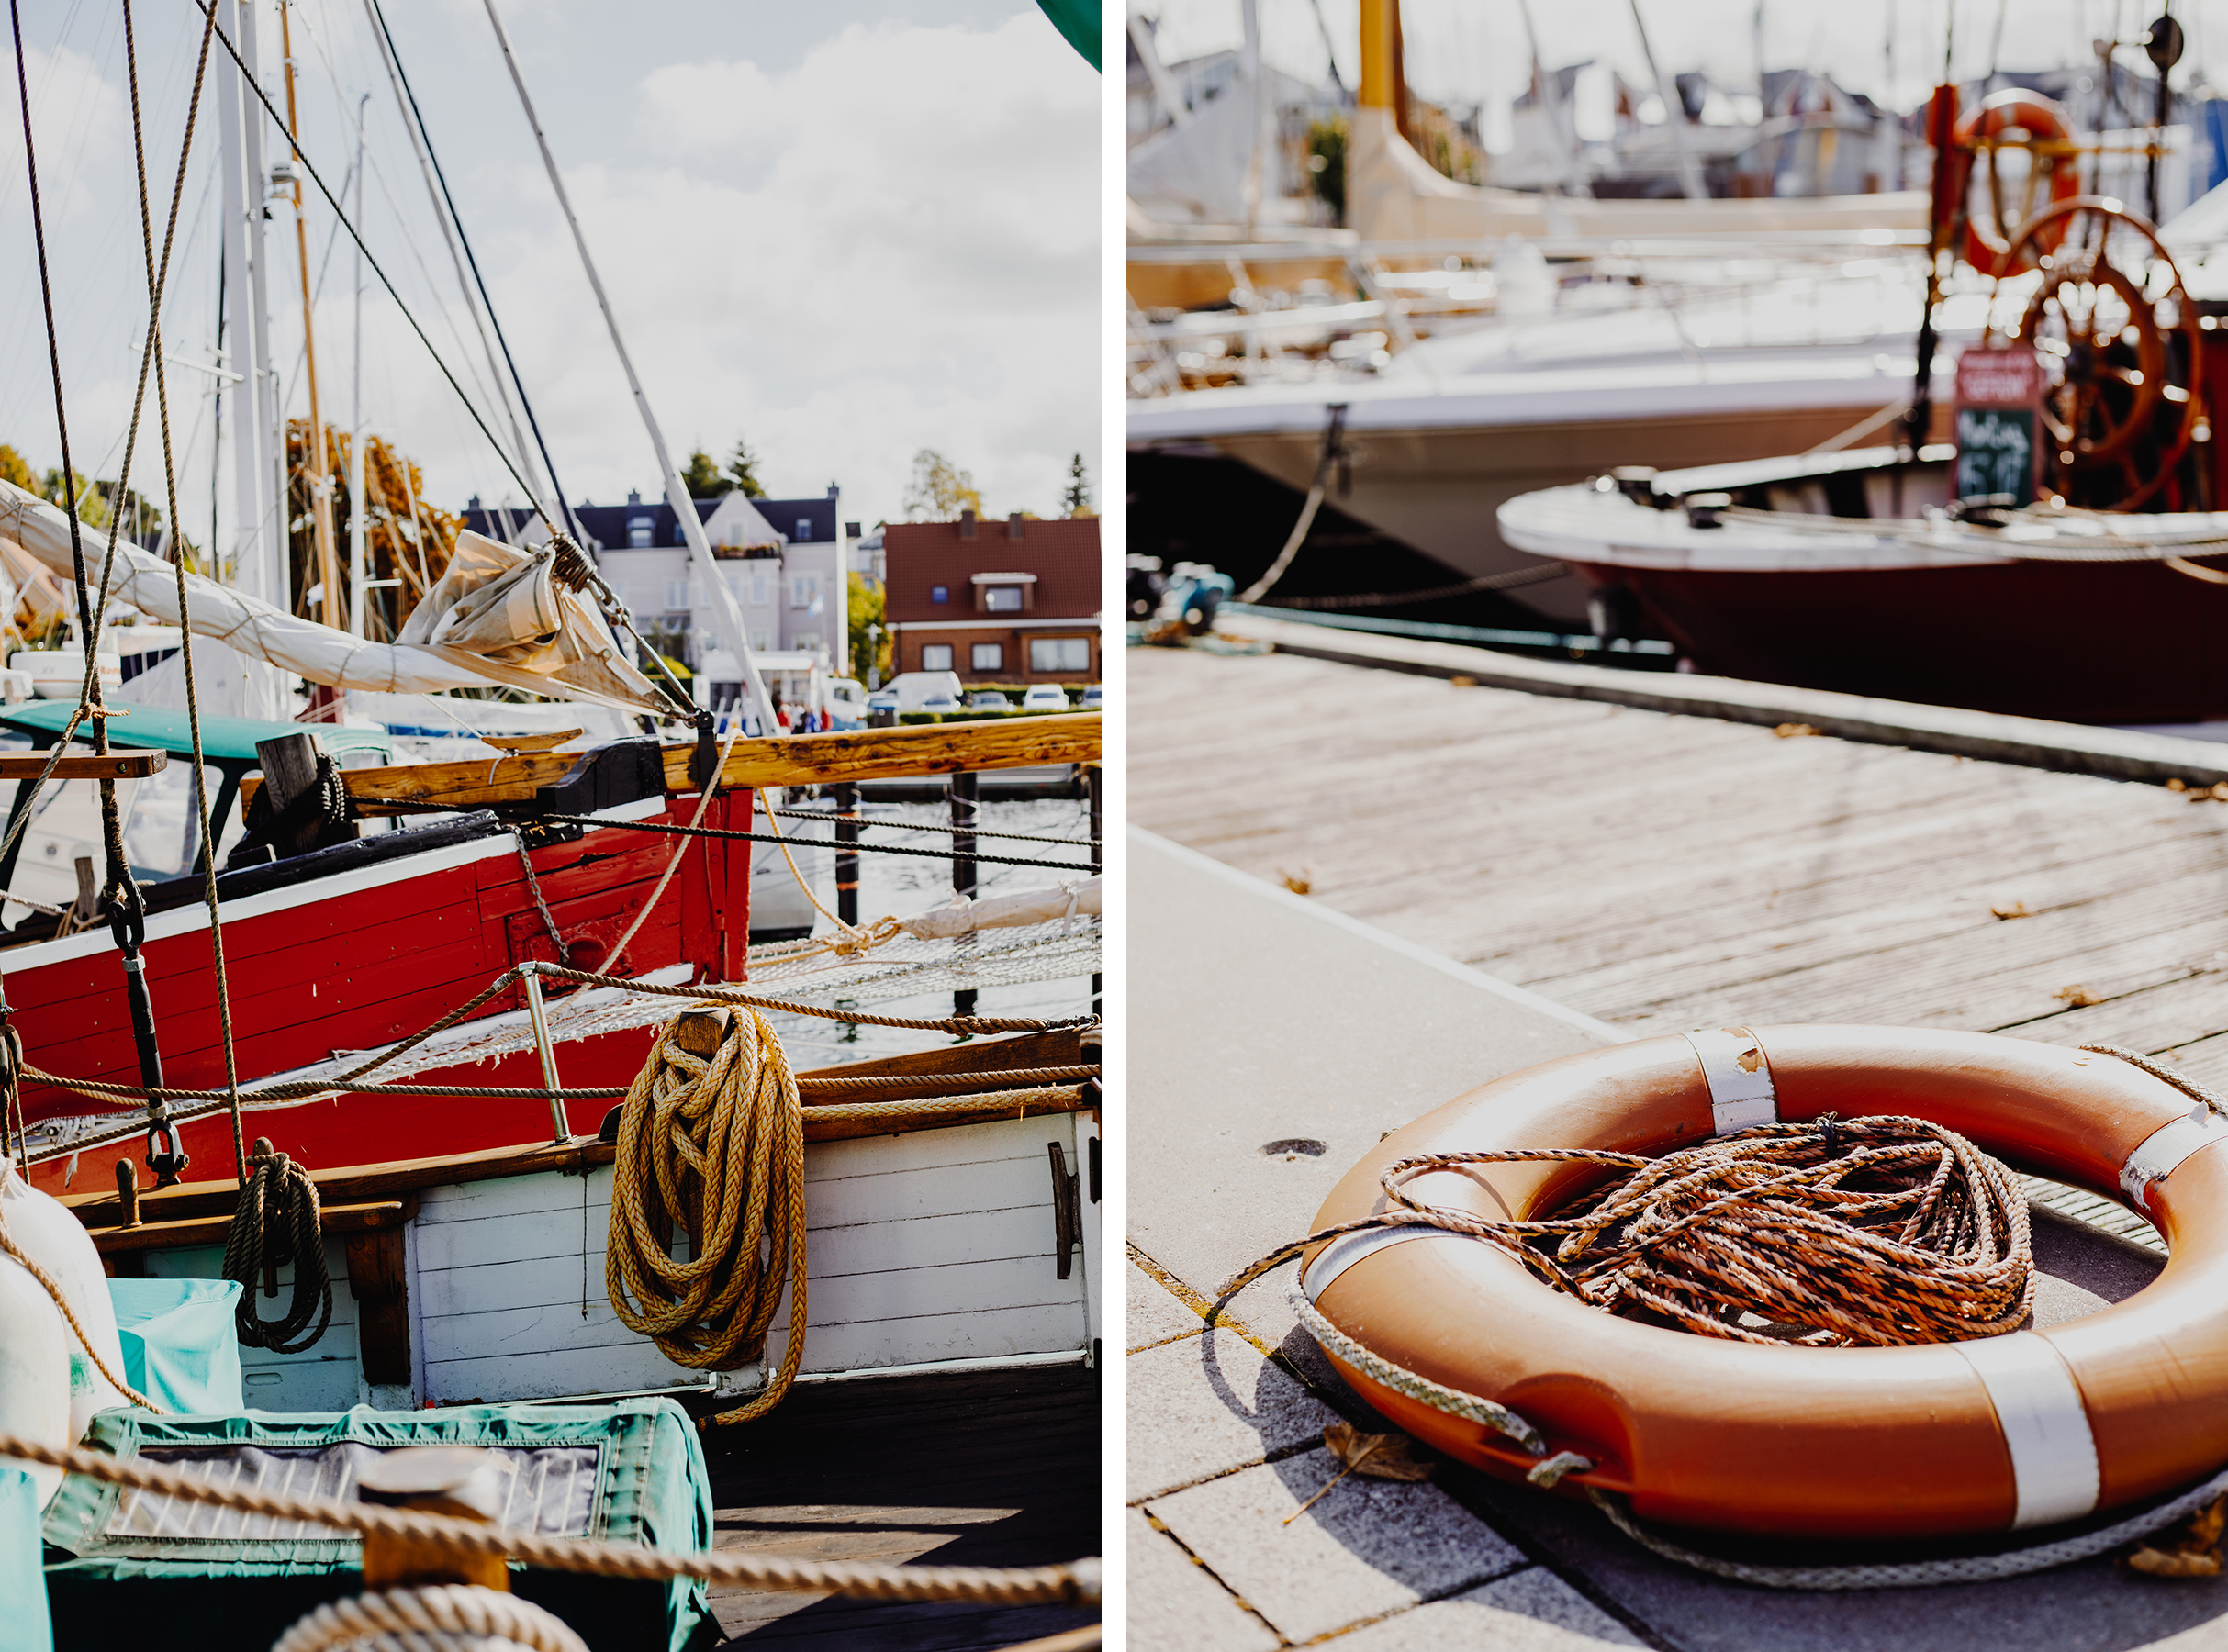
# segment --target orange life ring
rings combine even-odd
[[[1547,1286],[1494,1246],[1424,1226],[1351,1233],[1309,1248],[1298,1288],[1333,1331],[1407,1373],[1511,1409],[1544,1434],[1547,1452],[1576,1452],[1595,1464],[1564,1481],[1624,1495],[1642,1520],[1761,1535],[1859,1538],[1937,1537],[2053,1524],[2183,1488],[2228,1460],[2228,1123],[2167,1083],[2117,1057],[2003,1037],[1855,1026],[1783,1026],[1655,1038],[1566,1057],[1492,1082],[1398,1130],[1342,1179],[1316,1216],[1316,1231],[1383,1210],[1380,1173],[1408,1155],[1506,1148],[1590,1148],[1653,1155],[1752,1123],[1890,1113],[1930,1119],[2023,1168],[2135,1202],[2170,1241],[2171,1258],[2155,1282],[2111,1308],[2071,1323],[1977,1341],[1881,1348],[1775,1347],[1695,1335],[1612,1316]],[[1573,1163],[1495,1163],[1427,1174],[1406,1185],[1417,1201],[1504,1221],[1547,1215],[1601,1173]],[[1540,1461],[1504,1435],[1376,1381],[1327,1348],[1357,1391],[1397,1425],[1459,1460],[1519,1480]]]
[[[2054,100],[2021,87],[1997,93],[1961,117],[1954,128],[1951,162],[1954,185],[1945,200],[1967,210],[1963,256],[1977,272],[1993,276],[2021,222],[2049,206],[2080,194],[2078,157],[2068,150],[2031,157],[2031,165],[2048,165],[2049,200],[2036,200],[2031,182],[2025,209],[2018,221],[1998,224],[1970,213],[1968,192],[1981,146],[2015,128],[2027,133],[2032,140],[2056,146],[2071,143],[2072,128],[2064,108]],[[2057,240],[2037,245],[2042,252],[2054,251]]]

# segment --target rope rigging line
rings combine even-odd
[[[158,419],[162,438],[166,493],[174,550],[172,556],[183,642],[180,652],[194,769],[189,787],[204,846],[203,899],[209,920],[213,972],[232,1126],[236,1178],[245,1181],[247,1166],[235,1040],[218,896],[217,860],[207,787],[201,782],[206,769],[184,545],[178,530],[180,513],[161,331],[161,309],[212,38],[218,33],[214,0],[207,11],[159,266],[154,254],[129,0],[122,0],[143,246],[150,295],[150,332],[140,374],[151,361],[156,377]],[[149,1163],[173,1178],[185,1167],[185,1154],[174,1124],[167,1131],[165,1154],[149,1153]],[[159,1102],[150,1107],[150,1148],[165,1117]],[[109,557],[113,561],[118,535],[109,535]],[[143,1064],[152,1068],[156,1060],[151,1048]],[[159,1083],[159,1069],[145,1075]]]
[[[1316,470],[1302,510],[1280,553],[1263,575],[1233,600],[1241,604],[1256,604],[1284,575],[1304,543],[1322,504],[1332,468],[1343,459],[1342,432],[1348,408],[1344,403],[1329,406]]]
[[[946,825],[872,818],[855,813],[835,812],[821,809],[767,809],[761,811],[771,817],[801,819],[827,822],[845,822],[899,830],[955,835],[968,835],[1089,848],[1100,847],[1102,841],[1097,838],[1072,838],[995,831],[976,827],[953,827]]]
[[[551,813],[537,818],[555,822],[689,837],[778,843],[798,847],[822,847],[851,852],[896,854],[965,862],[1036,867],[1090,875],[1094,869],[1087,865],[990,855],[911,846],[843,843],[835,840],[791,839],[780,834],[603,819],[598,817]]]
[[[797,1560],[735,1550],[688,1553],[599,1540],[554,1537],[469,1520],[364,1503],[282,1495],[216,1480],[180,1467],[0,1434],[0,1457],[51,1466],[104,1483],[263,1516],[442,1546],[459,1554],[504,1557],[534,1568],[599,1576],[661,1581],[681,1577],[757,1589],[836,1593],[885,1601],[966,1601],[1082,1605],[1100,1603],[1102,1570],[1096,1557],[1059,1566],[1027,1568],[890,1566],[859,1562]]]
[[[391,299],[507,472],[530,501],[536,500],[536,490],[524,478],[392,282],[314,165],[288,135],[285,140],[288,149],[335,214]],[[247,69],[234,43],[220,27],[214,31],[238,69],[243,84],[285,134],[287,126],[255,77]],[[218,0],[192,0],[213,23]],[[537,502],[533,510],[553,535],[561,531]]]

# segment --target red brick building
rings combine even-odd
[[[890,524],[884,529],[886,617],[894,636],[897,672],[955,670],[965,683],[1082,683],[1101,680],[1101,589],[1099,519],[983,520],[965,512],[957,521]]]

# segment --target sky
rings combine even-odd
[[[1823,69],[1850,88],[1907,109],[1919,103],[1941,73],[1946,28],[1954,16],[1954,73],[1965,79],[1987,71],[2044,68],[2094,61],[2091,41],[2103,35],[2135,39],[2161,8],[2154,0],[1640,0],[1639,14],[1664,73],[1707,69],[1722,84],[1739,90],[1755,85],[1759,21],[1766,67]],[[1466,104],[1523,90],[1531,71],[1525,11],[1538,29],[1539,57],[1554,67],[1606,57],[1631,84],[1652,84],[1630,0],[1403,0],[1405,61],[1410,85],[1426,98]],[[1276,65],[1314,81],[1324,77],[1327,32],[1348,87],[1358,81],[1358,0],[1259,0],[1265,54]],[[1160,53],[1170,61],[1239,43],[1241,0],[1134,0],[1129,10],[1159,19]],[[2215,84],[2228,83],[2228,0],[2176,0],[2173,9],[2189,33],[2189,50],[2175,84],[2204,68]]]
[[[989,510],[1056,514],[1070,453],[1099,453],[1099,78],[1034,6],[1007,0],[832,0],[806,6],[756,0],[498,0],[646,394],[679,466],[697,444],[721,457],[746,439],[771,496],[814,496],[839,483],[846,519],[898,519],[915,451],[934,447],[973,475]],[[661,493],[656,463],[478,0],[385,0],[387,20],[569,499],[609,503]],[[25,48],[73,459],[80,472],[108,478],[119,465],[147,316],[120,12],[115,0],[44,0],[24,9]],[[296,0],[293,23],[302,151],[338,194],[352,167],[357,108],[364,110],[364,239],[441,353],[485,410],[488,373],[360,0]],[[420,461],[436,502],[518,497],[489,446],[374,276],[366,273],[360,390],[363,425]],[[12,61],[0,162],[0,437],[41,469],[60,461]],[[214,118],[196,135],[164,307],[166,353],[198,363],[213,360],[218,262]],[[175,171],[201,17],[194,6],[139,2],[133,12],[158,230]],[[305,181],[321,416],[345,429],[354,416],[354,251]],[[230,513],[230,463],[212,464],[210,375],[174,365],[171,411],[187,532],[205,541],[213,488]],[[294,210],[271,206],[273,345],[297,416],[307,407]],[[163,476],[151,388],[133,483],[159,503]],[[283,110],[276,0],[259,0],[266,89]],[[208,74],[235,73],[217,46]]]

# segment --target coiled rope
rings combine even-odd
[[[303,1351],[322,1338],[332,1312],[332,1289],[325,1261],[319,1194],[307,1169],[259,1136],[252,1162],[252,1178],[241,1189],[227,1238],[222,1275],[243,1287],[235,1317],[241,1344],[286,1354]],[[294,1267],[293,1296],[285,1315],[273,1322],[261,1319],[256,1307],[258,1276],[274,1280],[276,1267],[291,1259]],[[304,1335],[313,1315],[317,1324]]]
[[[687,1047],[715,1018],[682,1015],[662,1029],[623,1105],[619,1129],[607,1251],[607,1289],[619,1320],[677,1363],[696,1369],[733,1369],[759,1356],[780,1300],[785,1272],[791,1297],[789,1335],[779,1366],[756,1398],[708,1421],[736,1423],[763,1415],[785,1396],[801,1359],[807,1315],[802,1111],[798,1085],[777,1035],[755,1008],[721,1015],[717,1045],[708,1056]],[[677,1222],[692,1241],[690,1260],[675,1263],[660,1237]]]
[[[641,1580],[663,1580],[682,1577],[758,1589],[839,1593],[857,1598],[912,1602],[964,1601],[1022,1604],[1095,1605],[1101,1602],[1101,1564],[1095,1557],[1057,1566],[1024,1568],[892,1566],[856,1562],[814,1562],[733,1550],[691,1554],[607,1541],[552,1537],[469,1520],[382,1506],[275,1494],[140,1458],[130,1459],[0,1434],[0,1457],[56,1467],[102,1482],[269,1517],[442,1545],[462,1555],[507,1557],[529,1567]]]
[[[348,1647],[351,1652],[588,1652],[588,1642],[554,1613],[518,1596],[476,1585],[454,1584],[392,1588],[322,1603],[290,1627],[273,1647],[273,1652],[328,1652],[329,1648]]]
[[[1830,1116],[1811,1122],[1755,1126],[1658,1158],[1593,1150],[1506,1150],[1412,1155],[1386,1168],[1380,1181],[1394,1210],[1327,1229],[1271,1254],[1225,1288],[1234,1290],[1308,1245],[1342,1233],[1419,1223],[1474,1236],[1513,1256],[1544,1282],[1610,1312],[1665,1322],[1696,1334],[1757,1343],[1815,1345],[1898,1345],[1997,1335],[2019,1328],[2032,1307],[2034,1271],[2026,1203],[2012,1170],[1957,1133],[1919,1118],[1882,1116],[1844,1121]],[[1432,1172],[1507,1162],[1568,1162],[1620,1170],[1546,1221],[1499,1221],[1418,1202],[1405,1189]]]

